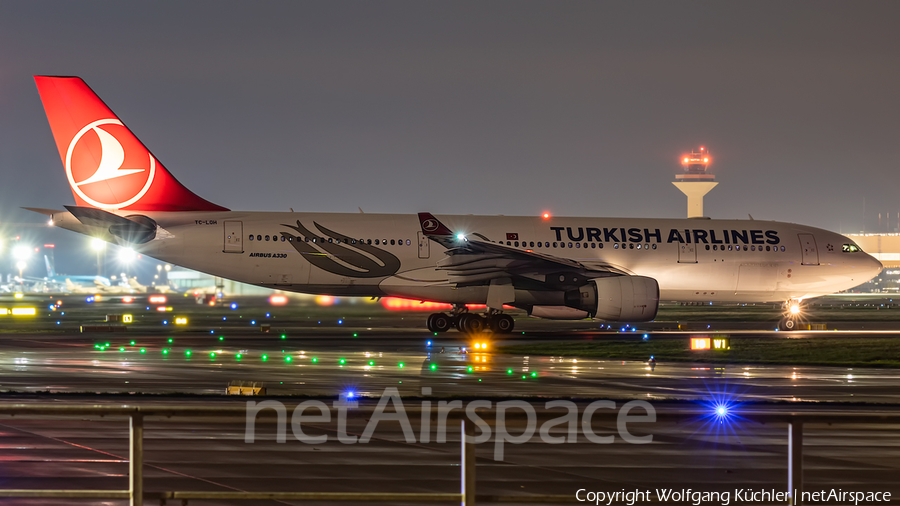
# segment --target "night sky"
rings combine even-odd
[[[16,223],[43,223],[45,218],[18,209],[22,206],[58,208],[73,201],[31,74],[77,75],[83,77],[181,182],[203,197],[236,210],[367,212],[538,215],[682,217],[686,199],[671,185],[681,154],[703,144],[712,151],[719,186],[706,197],[706,214],[715,218],[754,218],[796,222],[844,232],[878,231],[878,213],[891,213],[890,229],[898,226],[900,168],[900,2],[637,2],[514,1],[436,2],[1,1],[0,8],[0,227],[4,235],[40,230]],[[52,231],[50,241],[81,240],[66,231]]]

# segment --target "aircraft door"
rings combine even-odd
[[[223,252],[230,253],[243,253],[243,246],[242,225],[242,221],[224,221],[224,243]]]
[[[426,237],[422,231],[417,232],[418,244],[418,258],[423,259],[428,259],[430,256],[430,240]]]
[[[801,265],[819,265],[819,260],[816,241],[812,234],[798,234],[801,245],[802,259]]]
[[[696,244],[690,243],[682,243],[678,244],[678,248],[679,246],[678,255],[678,263],[698,263],[697,256]]]

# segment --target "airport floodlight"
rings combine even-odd
[[[26,266],[27,268],[27,264],[25,261],[21,260],[17,262],[16,266],[17,268],[20,272],[20,278],[21,276],[21,271],[25,270]]]
[[[91,248],[95,251],[101,251],[105,249],[107,243],[101,239],[97,238],[93,238],[91,241]]]
[[[166,264],[164,267],[164,268],[167,272],[171,270],[172,266],[170,264]]]
[[[28,246],[24,245],[17,245],[12,249],[13,256],[16,260],[23,261],[27,260],[31,257],[32,253],[32,249]]]

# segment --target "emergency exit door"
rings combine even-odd
[[[819,265],[819,260],[816,241],[812,234],[798,234],[801,245],[802,259],[801,265]]]
[[[430,240],[422,231],[417,232],[418,244],[418,258],[423,259],[428,259],[430,256]]]
[[[223,252],[230,253],[243,253],[242,226],[242,221],[224,221],[224,243]]]
[[[678,255],[678,263],[697,263],[697,255],[696,244],[688,243],[682,243],[678,244],[678,248],[679,246]]]

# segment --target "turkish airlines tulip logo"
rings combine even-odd
[[[103,119],[92,122],[81,129],[73,138],[68,148],[65,163],[67,177],[74,192],[90,205],[105,209],[117,209],[129,206],[140,200],[149,189],[153,181],[156,168],[156,161],[118,119]],[[139,153],[146,153],[149,159],[144,159]]]

